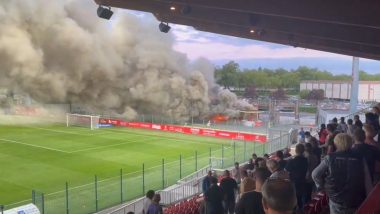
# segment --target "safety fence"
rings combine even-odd
[[[230,141],[232,143],[222,144],[219,150],[215,148],[200,152],[194,151],[194,155],[179,155],[178,159],[170,162],[163,159],[159,163],[141,164],[141,170],[135,172],[127,173],[121,169],[112,177],[93,176],[93,181],[83,185],[77,186],[73,186],[67,181],[63,186],[63,190],[53,193],[45,193],[42,191],[34,190],[32,200],[35,205],[40,209],[41,213],[58,213],[75,214],[92,213],[130,201],[143,196],[147,190],[163,190],[168,187],[178,183],[186,184],[198,177],[202,176],[206,169],[201,172],[198,171],[212,164],[216,168],[224,168],[228,166],[232,166],[235,162],[245,162],[250,158],[253,152],[262,155],[266,152],[266,145],[261,143],[246,142],[240,141]],[[170,193],[163,192],[163,200],[173,201],[181,195],[187,195],[193,192],[190,184],[189,188],[181,187],[183,189],[177,189]],[[138,199],[134,206],[138,207],[141,202]],[[213,160],[223,160],[214,162]]]
[[[158,191],[161,196],[161,204],[165,205],[169,205],[183,200],[191,197],[195,195],[200,194],[202,190],[202,186],[201,182],[203,178],[207,173],[208,170],[213,170],[217,171],[222,172],[222,168],[228,168],[233,166],[234,161],[232,161],[227,158],[214,158],[216,163],[212,163],[214,162],[212,157],[210,157],[210,166],[204,168],[188,176],[183,179],[178,181],[178,184],[164,190]],[[263,155],[267,150],[269,154],[279,150],[281,150],[290,146],[295,140],[291,138],[295,135],[297,136],[298,130],[290,130],[287,132],[282,132],[280,136],[273,139],[264,146],[260,151],[254,148],[250,150],[254,153],[256,153],[260,156]],[[138,213],[142,210],[145,198],[140,198],[138,199],[107,213],[116,214],[126,214],[127,212],[131,212]],[[244,158],[243,156],[243,160],[248,160],[250,157]],[[246,148],[246,143],[243,148]],[[236,145],[234,145],[235,150],[236,150]],[[242,160],[240,163],[244,162]]]
[[[165,205],[169,205],[174,203],[191,197],[202,192],[202,184],[201,182],[203,178],[212,167],[208,166],[194,173],[179,181],[178,180],[178,184],[172,186],[164,190],[156,191],[160,194],[161,198],[160,204]],[[121,214],[125,214],[129,212],[139,213],[142,211],[144,203],[147,198],[143,197],[135,200],[127,204],[117,208],[113,210],[108,210],[104,212],[99,213]]]
[[[138,210],[143,202],[142,198],[147,190],[161,190],[163,202],[171,203],[184,197],[190,196],[199,190],[199,184],[193,182],[200,179],[209,168],[204,168],[209,166],[215,169],[224,169],[234,165],[235,162],[246,162],[254,152],[259,156],[279,150],[288,147],[291,143],[289,132],[283,132],[280,136],[271,140],[265,144],[234,140],[226,144],[221,144],[219,149],[211,148],[207,151],[194,151],[194,155],[181,155],[175,160],[171,159],[170,161],[163,159],[158,163],[151,163],[141,164],[141,170],[133,172],[126,172],[122,169],[115,173],[114,176],[108,177],[99,176],[95,175],[90,182],[83,185],[75,186],[69,182],[63,183],[63,190],[52,193],[48,193],[38,190],[33,190],[32,197],[32,201],[39,209],[43,213],[58,213],[73,214],[93,213],[128,202],[135,200],[131,206]],[[172,187],[172,189],[164,190],[168,187]],[[8,209],[13,207],[5,207]]]

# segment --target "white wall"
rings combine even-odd
[[[318,82],[314,81],[304,81],[306,82],[301,82],[300,86],[300,90],[304,90],[321,89],[325,91],[325,98],[342,99],[347,99],[347,100],[351,98],[351,83],[343,82],[333,82],[329,81],[321,82],[323,81]],[[365,81],[359,83],[359,87],[358,100],[361,101],[371,101],[373,100],[380,101],[380,82],[363,82]]]

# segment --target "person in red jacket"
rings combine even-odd
[[[326,125],[325,124],[321,124],[320,130],[318,134],[319,134],[319,139],[320,145],[324,145],[325,144],[328,133],[326,129]]]

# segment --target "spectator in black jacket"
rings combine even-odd
[[[285,169],[285,167],[287,163],[287,162],[288,161],[284,160],[284,156],[283,151],[279,150],[276,152],[276,154],[277,160],[280,166],[281,171],[283,169]]]
[[[326,156],[326,157],[312,173],[312,177],[318,189],[324,189],[327,193],[329,198],[330,214],[353,214],[363,201],[366,196],[364,169],[363,159],[356,153],[351,150],[353,142],[352,138],[347,134],[340,133],[335,137],[334,142],[337,148],[337,151]]]
[[[353,136],[354,140],[354,144],[352,148],[352,151],[359,154],[359,155],[365,159],[367,164],[368,168],[372,181],[373,181],[376,161],[380,161],[380,152],[377,147],[373,146],[374,145],[365,144],[364,142],[366,138],[365,133],[362,129],[356,129],[354,132]]]
[[[311,176],[313,170],[317,167],[319,163],[318,158],[313,152],[312,150],[312,146],[310,143],[306,143],[305,146],[305,156],[307,159],[308,165],[308,169],[306,175],[305,194],[304,198],[304,202],[307,203],[311,200],[312,192],[315,186]]]
[[[223,201],[224,213],[226,214],[231,213],[229,214],[233,214],[235,209],[235,199],[236,191],[238,190],[238,186],[236,181],[231,177],[230,176],[230,172],[227,170],[225,170],[224,173],[224,178],[221,180],[220,185],[221,188],[223,192]]]
[[[237,202],[235,213],[238,214],[263,214],[265,213],[262,205],[262,196],[261,192],[262,186],[267,179],[268,179],[271,174],[270,173],[267,169],[263,168],[260,168],[256,170],[256,187],[254,191],[252,191],[244,193],[238,203]]]
[[[355,127],[361,129],[363,126],[363,124],[361,120],[360,119],[359,115],[355,115],[354,118],[354,123]]]
[[[303,200],[305,193],[306,175],[308,168],[308,162],[304,155],[305,148],[303,144],[297,144],[295,149],[296,155],[296,156],[289,160],[287,164],[285,169],[289,172],[290,180],[294,183],[296,191],[297,201],[298,210],[303,210],[304,201]]]
[[[206,211],[205,213],[208,214],[219,214],[223,213],[223,207],[222,203],[223,199],[223,194],[222,190],[217,184],[217,179],[213,177],[210,180],[211,185],[207,190],[205,193]]]

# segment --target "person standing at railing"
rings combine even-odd
[[[212,177],[210,181],[211,185],[210,187],[205,193],[206,211],[205,213],[208,214],[219,214],[223,213],[223,203],[222,205],[223,198],[223,194],[222,189],[218,186],[217,181],[218,183],[217,179]]]
[[[161,199],[161,198],[160,194],[155,194],[152,200],[152,202],[149,207],[147,213],[148,214],[163,214],[163,209],[161,205],[159,203]]]
[[[142,214],[147,214],[149,207],[152,203],[152,200],[155,194],[154,190],[148,190],[146,194],[146,198],[144,199],[144,203],[143,207]]]
[[[223,197],[224,214],[233,214],[235,209],[236,197],[236,193],[238,190],[238,186],[236,182],[233,178],[230,177],[230,172],[227,170],[225,170],[224,173],[224,178],[221,180],[220,185],[220,186],[223,192]]]
[[[238,185],[239,184],[241,183],[241,170],[239,166],[239,163],[237,162],[236,161],[234,167],[231,171],[232,178],[234,178]]]
[[[206,192],[209,188],[211,185],[211,180],[214,178],[212,174],[212,173],[211,169],[210,172],[209,170],[207,176],[203,178],[202,183],[202,192],[205,193],[206,193]]]
[[[326,125],[325,124],[321,124],[320,129],[319,133],[318,131],[320,145],[324,145],[325,144],[328,133],[326,129]]]

